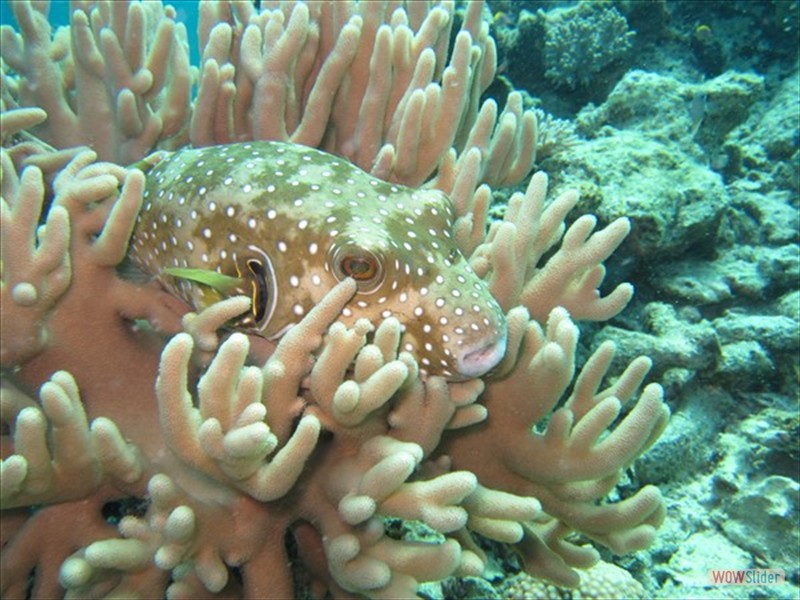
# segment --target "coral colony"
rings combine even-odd
[[[479,97],[495,76],[496,52],[479,2],[469,2],[449,54],[454,2],[272,2],[200,1],[200,67],[190,66],[186,30],[161,2],[75,1],[68,27],[51,30],[45,2],[12,1],[19,30],[2,28],[2,123],[2,597],[325,597],[412,598],[421,583],[484,572],[486,539],[512,545],[527,573],[566,586],[581,586],[580,572],[599,560],[593,541],[619,554],[648,546],[664,516],[664,500],[651,485],[615,503],[603,501],[623,472],[659,436],[669,418],[658,384],[643,385],[651,362],[636,358],[608,388],[602,385],[614,353],[613,344],[602,344],[576,374],[577,320],[606,320],[622,311],[633,293],[626,283],[601,297],[602,265],[630,231],[626,218],[595,232],[595,219],[584,215],[565,228],[565,217],[578,200],[572,192],[545,203],[547,177],[536,172],[524,192],[513,194],[502,222],[487,218],[493,188],[519,184],[533,168],[537,135],[536,115],[512,92],[503,111]]]

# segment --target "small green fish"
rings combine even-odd
[[[173,294],[199,310],[224,298],[245,293],[253,299],[251,312],[232,324],[235,328],[275,340],[297,323],[336,283],[349,276],[358,282],[358,292],[341,314],[346,324],[364,316],[375,324],[393,315],[405,328],[400,346],[417,358],[422,373],[457,380],[480,376],[495,366],[505,353],[507,330],[505,316],[483,281],[475,275],[453,240],[454,213],[450,200],[438,190],[416,190],[378,180],[345,160],[312,148],[280,142],[263,141],[181,150],[162,157],[149,169],[142,208],[130,245],[130,257],[143,270],[156,278]]]
[[[218,272],[204,269],[181,268],[175,267],[169,267],[162,270],[162,273],[170,276],[196,282],[218,290],[223,292],[236,290],[243,286],[245,281],[243,278],[224,275]]]

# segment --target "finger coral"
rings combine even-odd
[[[469,2],[459,32],[453,29],[455,3],[261,2],[203,1],[199,4],[201,67],[190,67],[184,28],[161,2],[76,2],[68,26],[52,33],[44,2],[13,2],[20,31],[3,28],[1,274],[3,459],[0,467],[3,537],[0,574],[3,598],[103,597],[176,598],[415,597],[419,583],[482,573],[487,561],[479,537],[513,545],[528,572],[561,585],[578,586],[579,572],[599,560],[588,539],[622,553],[649,545],[665,511],[658,490],[649,486],[614,504],[603,501],[628,466],[656,440],[669,418],[658,384],[644,385],[650,360],[639,357],[606,387],[614,346],[604,344],[577,370],[578,319],[607,320],[624,309],[634,290],[626,283],[601,296],[605,261],[629,232],[625,218],[596,231],[596,219],[586,216],[564,226],[578,196],[570,192],[546,203],[547,177],[537,172],[524,191],[512,196],[503,221],[488,223],[492,187],[519,183],[531,172],[535,156],[536,118],[513,93],[503,111],[479,98],[494,76],[495,49],[478,2]],[[246,162],[222,169],[221,157],[240,158],[239,147],[283,149],[297,161],[315,162],[313,176],[273,155],[259,169],[291,169],[295,197],[269,205],[270,184]],[[304,233],[283,260],[280,234],[266,226],[273,210]],[[230,179],[247,196],[230,205],[204,195]],[[392,518],[418,524],[424,535],[401,535],[390,528]],[[350,232],[343,263],[335,245],[339,231]],[[287,307],[291,316],[267,333],[267,321]],[[460,343],[485,327],[492,339]],[[218,224],[227,241],[207,245]],[[178,168],[180,183],[166,179],[169,163]],[[162,195],[176,203],[173,214],[156,201]],[[249,230],[258,230],[248,246],[236,246]],[[262,263],[242,253],[257,246]],[[383,209],[383,193],[401,198]],[[216,219],[233,218],[229,232]],[[132,274],[132,262],[149,272]]]

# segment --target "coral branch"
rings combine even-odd
[[[191,394],[187,391],[189,362],[193,346],[191,337],[180,333],[165,348],[156,385],[162,425],[167,443],[180,458],[192,467],[212,476],[230,478],[232,484],[262,501],[278,498],[286,493],[296,480],[315,445],[319,432],[319,421],[313,416],[305,416],[286,444],[267,462],[267,457],[276,449],[277,441],[264,420],[266,409],[261,400],[261,370],[255,367],[244,367],[249,345],[245,336],[238,334],[231,337],[222,345],[216,357],[198,384],[199,407],[195,409]]]
[[[107,473],[120,481],[133,482],[140,476],[142,466],[137,450],[124,441],[115,425],[107,419],[97,420],[90,429],[75,380],[67,372],[57,372],[40,390],[40,407],[28,406],[17,414],[14,426],[14,454],[0,462],[0,498],[5,508],[81,498],[96,490]]]
[[[69,286],[71,277],[71,263],[67,250],[70,240],[70,227],[68,213],[63,209],[54,208],[47,215],[44,227],[37,231],[44,195],[41,171],[33,166],[24,170],[16,195],[0,199],[0,260],[2,264],[0,275],[0,298],[3,304],[3,334],[0,346],[0,364],[7,366],[21,364],[40,351],[47,342],[47,323],[48,315]]]

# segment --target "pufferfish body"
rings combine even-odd
[[[252,297],[252,311],[232,324],[233,328],[275,340],[303,318],[339,281],[351,276],[358,284],[358,292],[342,312],[341,320],[348,324],[364,316],[376,325],[392,315],[404,326],[401,347],[415,357],[423,374],[459,380],[480,376],[495,366],[505,353],[507,330],[504,314],[483,281],[474,274],[452,238],[454,214],[450,200],[438,190],[415,190],[374,178],[342,158],[300,145],[269,141],[182,149],[161,159],[147,173],[143,204],[130,244],[130,257],[140,268],[198,311],[225,297],[242,294]]]

